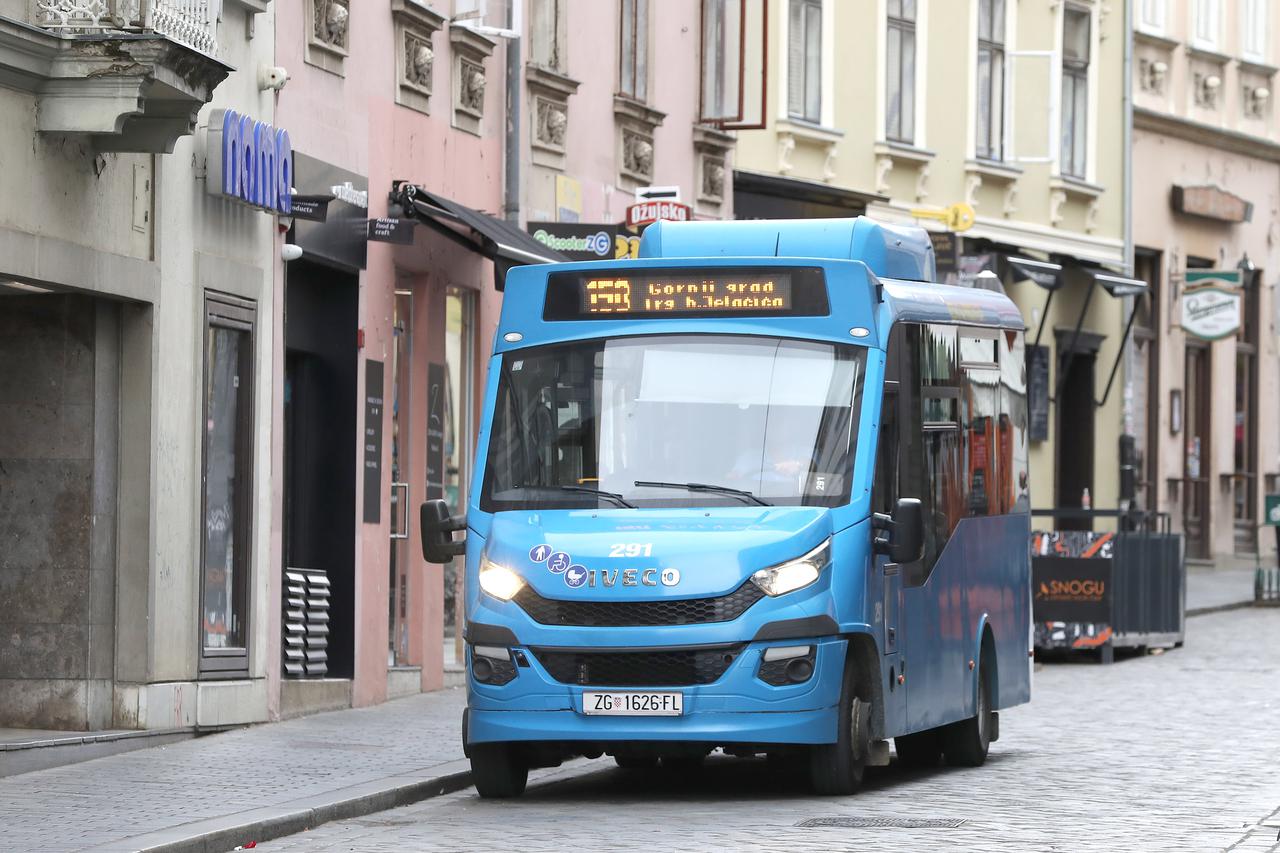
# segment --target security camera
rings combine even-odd
[[[282,90],[289,78],[288,72],[285,68],[277,66],[262,66],[259,72],[259,88],[264,91],[269,90],[277,91]]]
[[[288,262],[296,260],[302,257],[303,253],[303,248],[295,244],[285,243],[281,249],[281,257],[283,261]]]

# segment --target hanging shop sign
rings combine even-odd
[[[559,252],[574,260],[605,260],[614,258],[618,227],[611,224],[592,224],[557,222],[529,222],[527,228],[528,232],[538,241],[549,248]]]
[[[626,226],[633,227],[647,225],[660,220],[677,221],[688,221],[692,218],[691,209],[688,205],[673,201],[661,200],[639,202],[626,208]]]
[[[325,194],[317,195],[302,195],[294,194],[292,198],[292,215],[295,219],[318,222],[326,222],[329,203],[334,200],[334,196]]]
[[[286,214],[292,213],[293,155],[289,133],[229,109],[213,110],[208,125],[207,160],[208,164],[206,185],[211,194],[234,199],[265,211]]]
[[[363,445],[364,502],[363,509],[363,522],[375,524],[380,523],[382,472],[383,426],[384,412],[384,362],[370,359],[366,361],[365,414]]]
[[[1239,288],[1241,277],[1240,270],[1211,271],[1207,270],[1188,270],[1185,275],[1186,288],[1181,299],[1181,327],[1191,335],[1207,340],[1216,340],[1235,334],[1242,324],[1242,292]]]
[[[412,245],[414,241],[414,227],[416,223],[413,219],[395,218],[378,218],[368,220],[367,240],[371,241],[405,245]]]

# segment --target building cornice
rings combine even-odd
[[[1280,143],[1267,139],[1224,128],[1214,126],[1142,107],[1134,107],[1134,128],[1153,132],[1218,149],[1273,162],[1280,162]]]

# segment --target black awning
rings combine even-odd
[[[403,208],[406,216],[419,220],[454,240],[493,260],[495,264],[495,284],[498,290],[504,290],[506,272],[514,265],[561,262],[570,260],[566,255],[551,249],[511,223],[466,206],[407,182],[396,185],[393,190],[393,200]]]
[[[1064,283],[1063,268],[1061,264],[1053,263],[1015,256],[1006,256],[1006,260],[1019,280],[1029,280],[1048,291],[1054,291],[1060,288]]]
[[[1093,279],[1104,287],[1112,297],[1120,297],[1134,295],[1143,295],[1149,290],[1146,282],[1140,279],[1131,278],[1110,273],[1100,270],[1087,270]]]

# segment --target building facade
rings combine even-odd
[[[1258,554],[1274,555],[1275,539],[1263,528],[1263,495],[1275,492],[1280,471],[1280,441],[1268,427],[1280,413],[1275,338],[1274,281],[1278,263],[1277,218],[1280,213],[1280,143],[1273,104],[1278,50],[1274,4],[1261,0],[1222,3],[1199,0],[1143,0],[1134,10],[1134,230],[1138,273],[1150,282],[1153,298],[1138,317],[1132,405],[1129,412],[1137,445],[1138,495],[1144,505],[1170,514],[1174,528],[1185,533],[1188,559],[1252,567]]]
[[[1122,376],[1110,382],[1125,333],[1125,274],[1124,73],[1125,18],[1120,4],[1093,2],[1018,3],[1001,0],[854,0],[788,0],[757,8],[763,21],[755,55],[767,57],[767,65],[744,63],[741,86],[753,94],[754,125],[738,131],[736,189],[739,216],[846,216],[864,213],[884,221],[921,224],[934,235],[940,278],[970,285],[983,269],[996,273],[1002,287],[1018,305],[1028,326],[1030,493],[1035,508],[1116,508],[1121,502]]]
[[[0,725],[69,729],[216,727],[266,718],[268,705],[271,522],[272,278],[279,251],[273,214],[289,187],[276,168],[288,139],[273,131],[273,97],[260,86],[259,68],[273,64],[271,20],[257,0],[228,0],[198,13],[158,0],[109,18],[92,4],[38,4],[9,0],[0,4],[0,149],[3,153],[0,271],[0,640]],[[233,113],[273,156],[253,166],[253,190],[223,165],[220,129]],[[225,171],[230,183],[210,182],[211,173]]]

